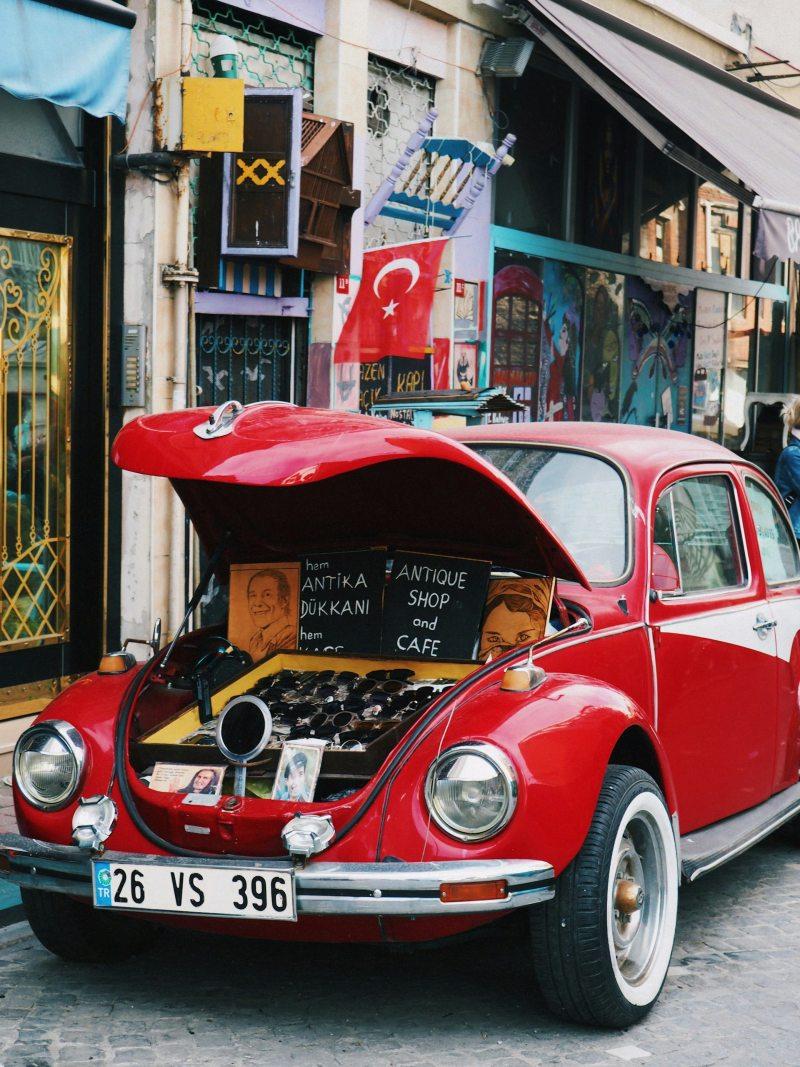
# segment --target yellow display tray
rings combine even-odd
[[[287,651],[277,653],[260,662],[215,692],[210,699],[214,717],[218,716],[228,700],[253,688],[258,682],[283,670],[315,670],[334,669],[338,671],[348,670],[363,676],[375,669],[407,668],[413,670],[416,678],[422,680],[445,678],[460,680],[477,669],[481,665],[474,662],[388,658],[377,656],[349,656],[324,652],[320,653]],[[178,745],[201,726],[198,703],[194,702],[175,716],[140,738],[139,743],[155,745]]]

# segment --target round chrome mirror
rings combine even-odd
[[[235,697],[227,702],[218,719],[216,727],[216,742],[221,753],[232,763],[237,766],[244,766],[256,759],[268,744],[272,733],[272,716],[266,703],[257,696],[246,694]]]

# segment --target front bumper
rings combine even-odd
[[[500,912],[549,900],[554,894],[554,869],[547,863],[535,860],[487,860],[479,861],[352,863],[316,862],[295,869],[297,909],[299,914],[362,916],[441,916],[451,914]],[[76,847],[56,845],[15,834],[1,834],[0,839],[0,876],[19,886],[92,898],[91,856]],[[177,866],[223,865],[271,869],[293,866],[290,860],[241,860],[229,857],[193,859],[108,851],[101,858],[111,863],[165,863]],[[506,895],[499,899],[442,901],[442,885],[464,886],[501,880],[507,883]]]

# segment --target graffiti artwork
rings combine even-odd
[[[617,421],[619,417],[619,389],[620,367],[623,343],[624,301],[625,275],[601,271],[587,270],[583,355],[584,359],[581,418],[592,421]]]
[[[623,361],[620,421],[645,425],[653,425],[689,431],[690,415],[690,380],[693,324],[692,320],[693,290],[672,285],[649,281],[636,277],[627,277],[626,282],[626,357]]]
[[[544,283],[545,305],[539,386],[539,419],[545,421],[566,421],[578,418],[582,320],[584,296],[584,268],[547,259],[544,265]]]

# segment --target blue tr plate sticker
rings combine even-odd
[[[111,876],[110,863],[104,862],[94,862],[93,868],[94,903],[96,907],[112,907],[112,880]]]

